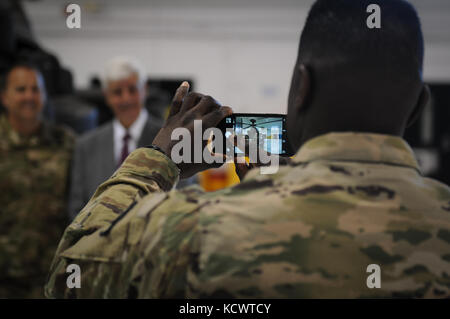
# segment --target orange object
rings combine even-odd
[[[235,172],[235,168],[234,163],[225,163],[222,167],[215,169],[211,169],[200,173],[200,184],[204,190],[208,192],[210,191],[214,191],[237,184],[241,182]]]

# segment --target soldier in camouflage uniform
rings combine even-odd
[[[204,129],[214,126],[232,111],[209,97],[187,92],[188,86],[182,85],[175,95],[171,113],[165,125],[153,142],[153,148],[142,148],[133,152],[111,178],[100,186],[90,201],[66,230],[56,252],[46,289],[47,297],[110,298],[196,298],[200,297],[287,298],[450,297],[450,190],[448,186],[422,176],[411,149],[401,137],[407,124],[412,124],[429,99],[429,89],[422,83],[423,39],[415,9],[402,0],[318,0],[311,10],[300,42],[299,57],[295,67],[288,104],[288,132],[291,144],[299,149],[292,161],[271,175],[261,175],[258,169],[249,170],[239,185],[213,193],[205,193],[195,188],[172,190],[178,179],[209,167],[206,163],[176,165],[166,154],[170,154],[174,142],[169,138],[173,129],[182,126],[192,131],[192,119],[202,119]],[[372,33],[359,18],[371,2],[379,3],[383,11],[383,29]],[[69,264],[80,265],[81,288],[68,288],[69,275],[66,271]],[[380,266],[380,289],[370,286],[368,266],[374,264]],[[375,53],[376,59],[364,64],[363,59]],[[246,166],[241,164],[237,166],[242,171]]]
[[[61,235],[67,224],[65,217],[67,181],[67,175],[74,139],[73,134],[64,128],[51,125],[40,119],[45,94],[42,77],[38,71],[31,66],[25,64],[13,66],[6,76],[6,82],[2,90],[2,100],[7,110],[6,114],[0,117],[0,298],[43,298],[45,280],[56,246],[55,242]]]

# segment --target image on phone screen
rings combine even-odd
[[[286,125],[286,116],[281,114],[242,114],[237,113],[229,117],[225,118],[221,128],[224,132],[226,138],[230,137],[232,133],[238,136],[243,136],[247,139],[249,143],[255,143],[249,145],[254,145],[272,154],[290,156],[289,146],[287,141],[285,123]],[[235,147],[234,152],[238,155],[243,155],[245,150]]]

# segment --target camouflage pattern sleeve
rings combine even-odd
[[[125,221],[135,215],[138,207],[145,203],[149,205],[148,201],[138,203],[139,199],[152,192],[155,201],[161,200],[162,196],[175,185],[179,177],[179,171],[177,167],[171,160],[161,153],[153,149],[141,148],[132,153],[110,179],[100,185],[90,201],[66,229],[57,249],[50,271],[45,289],[45,295],[50,298],[76,297],[81,298],[104,297],[115,298],[124,297],[116,294],[128,290],[117,286],[128,282],[120,278],[130,271],[121,267],[120,261],[127,258],[122,253],[127,253],[126,245],[132,245],[139,231],[132,228],[139,227],[138,223],[127,224],[122,222],[126,227],[115,227],[121,219]],[[81,289],[69,289],[66,284],[67,278],[70,274],[66,273],[67,266],[73,263],[79,265],[81,270]]]

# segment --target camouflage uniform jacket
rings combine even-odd
[[[258,169],[252,170],[239,185],[212,193],[202,193],[199,189],[170,190],[178,178],[178,167],[160,152],[144,148],[134,151],[112,177],[99,187],[91,200],[64,233],[51,268],[46,290],[46,297],[145,298],[202,297],[275,298],[438,297],[450,297],[450,190],[448,186],[422,176],[410,147],[400,137],[372,134],[332,133],[309,140],[297,153],[291,164],[281,167],[275,175],[261,175]],[[66,288],[68,264],[77,264],[80,268],[81,288]],[[379,265],[381,270],[381,288],[369,288],[367,267],[372,264]]]
[[[44,297],[44,285],[56,246],[55,242],[59,239],[67,224],[65,216],[68,168],[74,141],[74,137],[72,133],[60,128],[43,123],[38,133],[28,138],[24,138],[12,129],[7,119],[3,115],[0,119],[0,298],[27,298]]]

